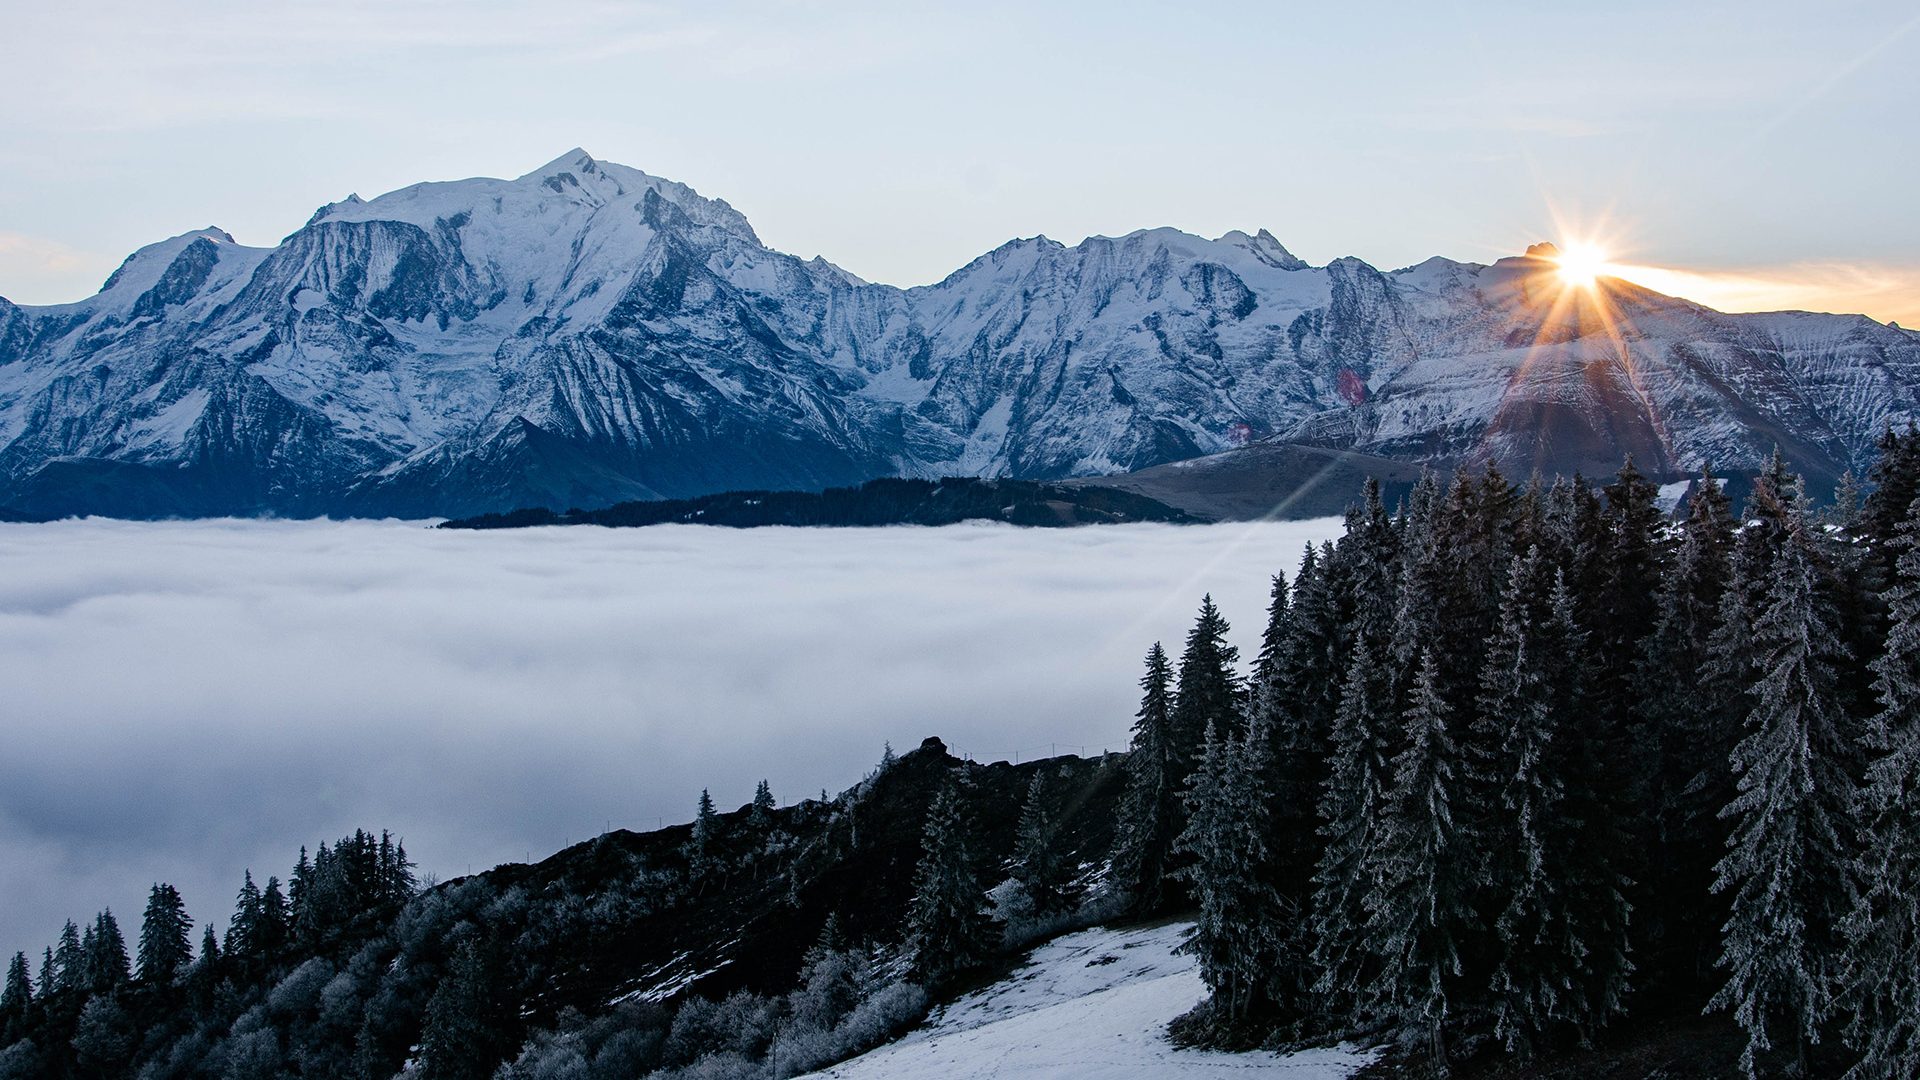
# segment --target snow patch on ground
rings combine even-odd
[[[1097,929],[1066,935],[1034,950],[1027,965],[1001,981],[938,1010],[924,1027],[893,1043],[813,1076],[821,1080],[961,1080],[1010,1077],[1070,1077],[1100,1080],[1179,1076],[1273,1076],[1299,1080],[1342,1080],[1370,1061],[1370,1055],[1344,1047],[1283,1054],[1202,1052],[1176,1049],[1165,1040],[1165,1025],[1205,996],[1193,958],[1173,953],[1189,927],[1176,924],[1123,930]]]

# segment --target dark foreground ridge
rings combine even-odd
[[[633,527],[666,524],[702,524],[728,527],[946,525],[975,520],[998,521],[1027,526],[1050,527],[1138,522],[1195,523],[1205,520],[1144,495],[1100,486],[1074,486],[1005,479],[954,478],[931,480],[890,478],[816,492],[736,491],[683,500],[623,502],[600,510],[574,509],[562,512],[533,508],[447,521],[440,528],[489,529],[555,525],[591,525]]]
[[[512,864],[420,889],[413,882],[404,851],[362,834],[300,859],[289,879],[249,877],[234,913],[187,913],[163,884],[144,922],[123,932],[110,912],[49,949],[37,973],[19,957],[0,1002],[0,1080],[95,1077],[192,1078],[316,1077],[379,1080],[403,1071],[426,1080],[513,1078],[668,1076],[701,1062],[707,1076],[769,1077],[807,1071],[868,1049],[919,1021],[932,994],[955,992],[998,971],[997,953],[963,976],[917,967],[902,936],[921,888],[929,815],[937,807],[955,823],[947,855],[999,882],[1029,811],[1047,822],[1047,848],[1073,883],[1042,913],[1024,902],[1000,909],[1015,947],[1090,918],[1069,910],[1110,847],[1123,755],[982,764],[957,759],[934,737],[839,793],[777,806],[767,790],[736,812],[718,812],[704,796],[694,822],[645,833],[613,830],[533,864]]]

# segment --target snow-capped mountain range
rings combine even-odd
[[[1884,426],[1920,416],[1920,334],[1858,316],[1788,313],[1731,316],[1615,281],[1596,293],[1564,287],[1545,258],[1505,258],[1489,266],[1438,259],[1386,273],[1352,257],[1310,267],[1263,230],[1207,239],[1164,228],[1066,246],[1042,237],[1006,243],[934,285],[901,290],[768,249],[728,203],[576,150],[518,179],[430,183],[326,206],[276,248],[243,247],[217,228],[188,233],[136,251],[92,299],[51,307],[0,306],[0,505],[16,513],[450,515],[541,505],[558,509],[744,488],[814,488],[889,475],[1055,478],[1125,471],[1273,438],[1441,463],[1491,456],[1511,471],[1611,471],[1628,451],[1651,473],[1752,468],[1777,445],[1815,478],[1863,465]]]

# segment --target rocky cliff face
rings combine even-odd
[[[1043,238],[1010,242],[932,286],[901,290],[765,248],[739,213],[684,186],[573,152],[519,179],[428,184],[329,205],[275,249],[246,248],[212,228],[139,250],[90,300],[47,308],[0,303],[0,507],[21,513],[459,515],[529,506],[570,507],[743,488],[818,488],[885,475],[1059,477],[1128,471],[1268,437],[1414,460],[1494,459],[1513,472],[1611,469],[1630,451],[1649,472],[1754,466],[1777,444],[1818,479],[1862,463],[1883,426],[1920,415],[1920,335],[1859,317],[1806,314],[1726,315],[1613,281],[1596,291],[1563,288],[1546,260],[1520,257],[1485,266],[1438,260],[1387,273],[1352,258],[1310,268],[1263,231],[1208,240],[1163,228],[1065,246]]]

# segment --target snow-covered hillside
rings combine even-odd
[[[743,488],[813,488],[889,475],[1003,475],[1039,479],[1129,471],[1271,437],[1415,460],[1497,459],[1514,472],[1612,469],[1630,451],[1648,473],[1756,466],[1777,442],[1816,479],[1865,462],[1883,425],[1920,415],[1920,335],[1853,315],[1725,315],[1619,283],[1597,293],[1561,288],[1548,260],[1520,256],[1487,266],[1437,259],[1387,273],[1350,257],[1312,268],[1263,231],[1204,238],[1162,228],[1064,245],[1042,237],[1008,242],[934,285],[902,290],[765,248],[740,212],[683,185],[573,151],[519,178],[432,183],[330,204],[275,248],[248,248],[210,227],[140,249],[92,299],[44,308],[0,303],[0,511],[140,516],[232,513],[457,515],[537,505],[558,509]]]
[[[1232,1054],[1177,1050],[1164,1039],[1166,1023],[1194,1006],[1205,994],[1192,959],[1174,954],[1186,926],[1173,924],[1130,930],[1097,929],[1063,936],[1033,951],[1026,965],[1004,981],[970,994],[939,1011],[924,1027],[886,1046],[813,1076],[838,1080],[980,1080],[1017,1077],[1071,1077],[1095,1080],[1229,1075],[1239,1077],[1275,1076],[1296,1080],[1337,1080],[1350,1075],[1369,1059],[1365,1054],[1343,1049],[1315,1050],[1283,1055],[1267,1053]]]

